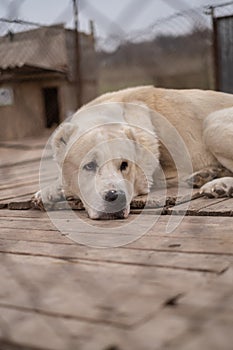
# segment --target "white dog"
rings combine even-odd
[[[69,122],[65,122],[55,131],[52,141],[53,152],[60,169],[59,179],[55,184],[36,193],[33,199],[34,205],[41,206],[43,201],[45,206],[69,196],[81,198],[90,218],[95,219],[105,219],[126,218],[129,214],[131,201],[135,196],[148,193],[153,183],[170,182],[186,178],[186,182],[195,187],[200,187],[200,191],[210,197],[225,196],[232,196],[233,190],[233,149],[232,145],[233,135],[233,95],[218,92],[197,90],[180,90],[164,89],[149,86],[128,89],[103,95],[80,109]]]

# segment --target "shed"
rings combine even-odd
[[[74,30],[65,29],[63,25],[54,25],[56,26],[42,27],[27,31],[15,33],[9,32],[4,37],[0,37],[0,140],[12,140],[28,136],[40,135],[46,129],[57,125],[77,109],[78,99],[76,66],[76,34]],[[97,69],[93,33],[89,34],[80,33],[80,57],[82,92],[82,104],[97,96]]]

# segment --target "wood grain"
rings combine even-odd
[[[199,198],[194,190],[191,202],[187,202],[187,190],[183,189],[177,198],[177,189],[173,188],[168,191],[165,199],[161,191],[154,191],[142,214],[147,197],[139,197],[132,203],[131,214],[127,220],[105,221],[94,221],[89,219],[80,202],[58,203],[53,214],[56,220],[53,224],[48,216],[52,213],[31,209],[30,195],[37,190],[38,181],[39,155],[42,149],[39,140],[26,143],[26,148],[16,151],[10,144],[2,154],[4,161],[0,169],[0,259],[0,349],[9,350],[62,350],[66,349],[101,350],[145,349],[192,350],[200,349],[213,350],[231,350],[233,341],[232,328],[233,243],[232,224],[233,199],[211,199]],[[141,235],[140,239],[116,248],[98,249],[78,244],[67,237],[75,227],[78,218],[83,224],[78,227],[80,238],[95,237],[97,229],[102,228],[111,235],[114,228],[119,236],[131,238],[135,233]],[[167,226],[173,222],[177,225],[170,234]],[[139,217],[141,223],[134,227],[127,224],[135,222]],[[56,223],[64,227],[61,233],[58,229]],[[30,151],[29,144],[36,146]],[[154,223],[148,229],[148,222]],[[70,206],[75,210],[65,210]]]

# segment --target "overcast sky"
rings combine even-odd
[[[179,11],[185,11],[191,8],[196,8],[201,6],[219,4],[227,1],[223,0],[78,0],[80,13],[79,18],[81,30],[88,31],[89,27],[89,20],[94,20],[97,36],[104,37],[117,34],[124,37],[135,31],[140,31],[148,27],[152,24],[161,19],[170,16]],[[39,22],[43,24],[50,24],[58,22],[63,22],[72,27],[72,0],[0,0],[0,17],[15,18],[19,18],[25,20]]]

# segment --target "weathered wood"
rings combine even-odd
[[[41,218],[43,221],[44,215],[48,218],[48,216],[46,212],[44,212],[37,210],[29,210],[31,211],[18,210],[14,211],[7,209],[0,211],[0,221],[1,223],[1,218],[11,218],[11,219],[19,217],[20,218],[29,218],[27,219],[34,218]]]
[[[28,202],[32,196],[32,194],[26,193],[27,194],[16,196],[17,197],[13,196],[12,198],[4,199],[0,199],[0,204],[4,204],[7,209],[9,203],[13,202],[18,203],[24,202]],[[33,194],[35,193],[34,191]]]
[[[51,257],[72,260],[73,263],[81,261],[106,262],[116,264],[122,264],[148,267],[153,266],[169,269],[176,269],[194,271],[199,271],[219,274],[224,271],[231,265],[228,257],[225,258],[206,254],[191,254],[175,252],[167,252],[148,250],[142,250],[130,249],[129,245],[127,249],[117,248],[102,251],[93,247],[89,253],[83,246],[72,244],[70,240],[60,237],[57,235],[39,231],[35,232],[30,236],[29,231],[17,234],[11,231],[8,235],[4,235],[4,239],[0,234],[0,252],[29,255]]]
[[[13,151],[15,153],[14,160],[11,159],[12,153],[12,149],[1,149],[1,158],[2,156],[0,168],[4,168],[9,167],[13,165],[25,165],[31,162],[40,162],[42,154],[42,150],[41,149],[37,150],[31,150],[28,152],[24,150],[23,151],[21,150],[17,152],[17,150]]]
[[[164,303],[175,295],[187,292],[190,288],[194,288],[215,277],[211,274],[206,275],[202,273],[177,270],[166,270],[162,268],[138,266],[131,265],[113,264],[101,262],[85,262],[74,263],[61,259],[12,254],[0,254],[0,269],[1,279],[8,283],[1,283],[1,305],[11,305],[39,311],[43,313],[50,313],[92,322],[96,321],[115,326],[133,326],[146,318],[151,312],[156,313]],[[175,272],[175,280],[170,281]]]
[[[1,218],[0,223],[0,228],[7,228],[5,229],[16,228],[22,230],[32,230],[32,231],[36,229],[40,230],[51,231],[49,230],[57,231],[56,227],[53,225],[49,219],[43,219],[42,221],[42,215],[40,219],[40,217],[32,219],[30,218],[22,218],[18,217],[13,219],[10,217]]]
[[[184,218],[177,228],[172,233],[168,234],[166,230],[168,221],[171,217],[160,217],[159,221],[155,223],[154,227],[139,240],[130,245],[135,246],[141,249],[149,249],[174,251],[211,253],[226,254],[231,255],[233,242],[232,235],[232,218],[223,218],[218,222],[219,218],[202,218],[188,217]],[[17,217],[11,218],[10,216],[6,217],[1,217],[0,224],[0,228],[24,230],[31,230],[56,231],[58,230],[49,220],[46,213],[42,213],[41,217],[32,218]],[[90,225],[83,225],[79,234],[80,238],[85,238],[89,235],[93,236],[95,232],[95,227],[111,228],[119,227],[119,235],[124,234],[133,237],[134,231],[127,229],[127,234],[124,230],[122,234],[121,224],[126,225],[130,221],[134,221],[136,217],[132,215],[128,220],[110,221],[94,221],[87,218],[85,212],[78,212],[82,220],[86,221]],[[69,216],[69,212],[59,212],[59,218],[61,225],[65,226],[63,233],[68,234],[76,224],[72,216]],[[141,218],[141,229],[146,226],[148,220],[146,215]],[[64,218],[60,214],[65,214]]]
[[[229,198],[229,199],[222,201],[207,207],[207,208],[200,209],[198,213],[201,215],[216,216],[233,216],[233,198]]]
[[[9,181],[4,180],[4,182],[1,178],[2,183],[0,186],[0,191],[19,187],[21,187],[26,185],[30,185],[35,184],[33,185],[38,186],[39,178],[39,172],[38,172],[34,175],[30,175],[19,178],[18,179],[14,177],[12,180],[7,180]],[[43,180],[48,181],[52,181],[57,178],[56,177],[52,177],[49,173],[45,175],[44,174]]]
[[[201,197],[194,200],[189,203],[188,209],[187,210],[187,206],[183,204],[179,204],[171,208],[168,208],[167,212],[168,214],[185,215],[208,215],[209,210],[209,208],[211,212],[211,206],[214,205],[218,204],[222,205],[223,203],[224,202],[230,200],[227,198],[220,198],[212,199]],[[216,215],[218,215],[218,211],[215,211]],[[214,214],[214,212],[211,213]]]
[[[128,349],[142,350],[167,349],[175,350],[218,349],[231,350],[233,341],[232,334],[232,290],[233,276],[232,272],[233,254],[232,217],[233,199],[214,199],[194,198],[199,195],[194,191],[187,213],[193,216],[186,216],[180,221],[187,210],[186,196],[188,189],[182,191],[177,199],[177,189],[169,189],[165,200],[161,191],[153,192],[147,208],[140,217],[140,223],[135,228],[128,225],[136,220],[145,204],[146,197],[141,196],[132,203],[132,213],[127,220],[105,221],[95,221],[88,219],[85,211],[81,210],[72,211],[64,210],[64,203],[56,203],[56,210],[52,214],[63,229],[61,234],[49,218],[50,213],[33,210],[22,210],[30,207],[30,196],[37,190],[40,148],[31,152],[27,148],[16,151],[9,148],[3,152],[5,166],[0,168],[0,207],[6,205],[17,210],[4,209],[0,211],[0,348],[12,350],[20,349],[33,350],[37,347],[42,350],[78,349],[85,350]],[[113,228],[120,237],[132,238],[134,233],[145,236],[123,247],[103,249],[92,248],[77,244],[67,236],[76,225],[76,216],[84,223],[78,227],[81,240],[93,236],[98,227],[105,228],[110,234]],[[172,220],[176,221],[176,229],[168,234],[167,225]],[[82,209],[81,202],[66,202],[74,209]],[[149,220],[155,221],[153,226],[147,233]],[[51,173],[45,173],[45,177],[49,178]],[[11,156],[15,152],[17,160]],[[167,215],[157,217],[162,213]]]
[[[176,350],[180,349],[184,350],[207,349],[231,349],[233,340],[232,329],[233,320],[232,297],[232,283],[228,285],[221,284],[221,275],[209,286],[204,286],[198,290],[194,291],[182,296],[179,300],[176,309],[176,315],[186,318],[189,325],[185,332],[183,332],[173,340],[169,340],[166,347],[167,349]],[[233,272],[231,269],[231,280],[233,276]]]
[[[173,310],[163,309],[158,313],[154,319],[132,329],[114,327],[110,324],[103,324],[99,322],[94,323],[88,322],[85,319],[79,320],[72,318],[66,318],[51,314],[44,314],[27,310],[10,307],[0,307],[0,312],[5,324],[5,328],[2,328],[2,334],[17,345],[9,350],[16,350],[21,349],[20,344],[26,346],[23,350],[49,350],[56,350],[73,349],[90,350],[131,349],[140,350],[144,349],[148,350],[161,349],[169,340],[172,341],[185,332],[188,328],[188,323],[185,317],[176,316]],[[41,337],[37,334],[44,334]]]
[[[172,214],[179,215],[196,215],[209,216],[207,215],[216,216],[233,216],[233,209],[232,211],[233,200],[224,198],[214,199],[209,199],[203,198],[197,193],[193,194],[191,201],[187,206],[186,195],[176,198],[169,195],[165,200],[160,191],[154,191],[147,202],[147,196],[140,196],[135,198],[131,203],[131,212],[135,214],[139,214],[142,212],[137,209],[143,209],[146,204],[147,214],[150,215]],[[20,190],[20,187],[17,188],[16,193],[12,194],[13,190],[8,190],[2,192],[2,195],[9,196],[9,198],[2,199],[0,203],[2,203],[2,208],[5,208],[8,204],[8,208],[13,210],[28,209],[34,208],[29,199],[34,192],[35,191],[29,192],[27,196],[28,200],[24,200],[25,196],[24,195],[20,201],[20,198],[26,186],[29,191],[32,188],[28,185],[22,183],[23,190]],[[65,210],[69,209],[76,210],[83,210],[84,206],[80,200],[70,200],[63,202],[55,202],[53,206],[53,210]],[[163,211],[159,210],[152,210],[150,209],[163,208]],[[11,201],[14,197],[15,201]],[[174,203],[178,203],[174,207]]]
[[[24,186],[15,188],[16,189],[8,189],[1,191],[1,201],[6,201],[7,199],[8,203],[10,199],[15,199],[20,196],[25,196],[26,193],[29,199],[34,193],[38,191],[39,187],[39,186],[34,184],[30,185],[25,184]]]
[[[227,240],[232,238],[232,218],[218,217],[198,217],[196,216],[184,217],[180,224],[171,234],[166,232],[166,226],[170,217],[164,216],[160,216],[153,229],[146,233],[146,236],[154,236],[155,240],[159,238],[182,238],[207,241],[222,238],[220,239]],[[4,226],[6,229],[20,231],[27,230],[27,227],[30,226],[30,220],[34,224],[29,228],[30,232],[37,231],[43,231],[42,226],[40,228],[40,222],[44,222],[46,228],[49,228],[49,231],[53,230],[57,230],[51,223],[47,212],[43,212],[38,210],[22,211],[13,211],[7,209],[0,211],[0,228],[2,231]],[[95,226],[108,227],[112,227],[118,222],[110,221],[90,221],[90,224]],[[78,216],[83,220],[87,220],[86,212],[82,211],[83,212],[78,212]],[[64,218],[72,219],[68,212],[65,212]],[[137,216],[130,215],[129,220],[134,220]],[[142,219],[143,225],[147,219],[146,214]],[[123,221],[123,223],[127,224],[128,220]]]
[[[131,203],[131,210],[138,209],[143,209],[146,205],[146,209],[157,208],[163,208],[164,206],[168,206],[173,205],[177,202],[182,203],[187,201],[187,197],[186,192],[178,197],[175,196],[176,189],[170,189],[166,197],[164,197],[163,192],[158,190],[151,192],[149,199],[146,195],[139,196],[133,199]],[[84,208],[83,204],[82,204],[81,200],[77,199],[70,200],[58,202],[54,202],[52,210],[65,210],[69,209],[78,210],[83,210]],[[35,207],[29,203],[29,200],[27,201],[28,203],[23,203],[26,201],[20,201],[16,196],[16,200],[12,203],[11,200],[8,205],[9,209],[19,209],[23,208],[28,209]],[[160,214],[162,211],[155,211],[151,214]],[[194,193],[193,198],[199,197],[198,193]],[[21,183],[20,187],[23,186],[23,188],[26,184]],[[27,188],[29,188],[31,183],[27,184]],[[9,192],[12,193],[12,191]]]
[[[23,178],[23,177],[34,176],[38,176],[39,174],[39,166],[40,164],[37,159],[37,161],[31,162],[27,164],[21,165],[14,165],[7,167],[0,168],[0,174],[1,182],[5,181],[7,182],[11,182],[18,179],[19,180]]]

